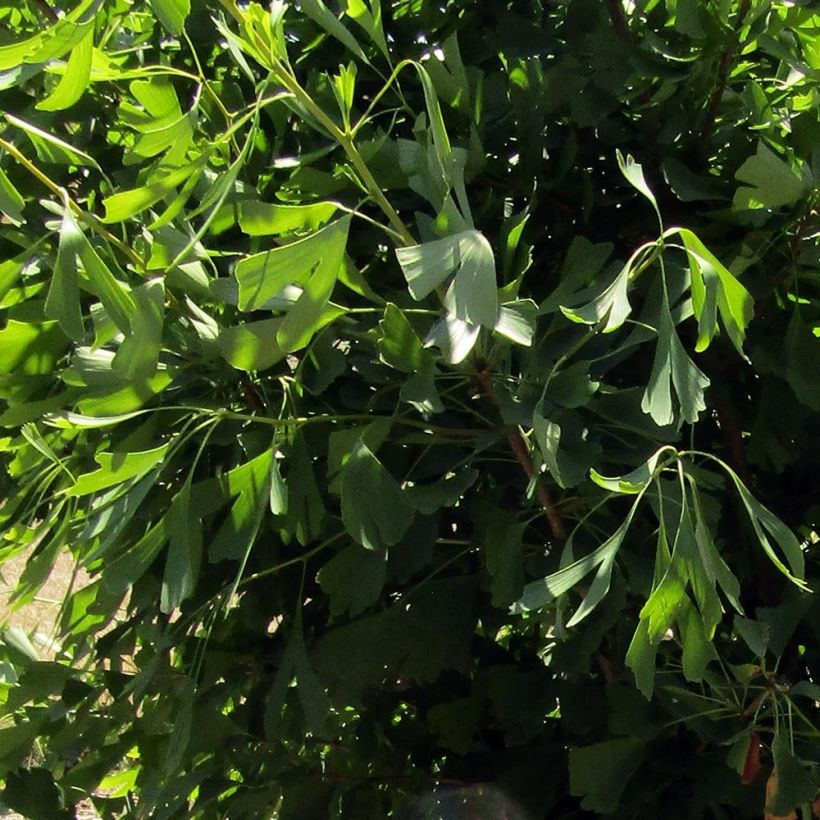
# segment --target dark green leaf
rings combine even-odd
[[[336,615],[349,612],[351,617],[356,617],[379,599],[385,580],[387,555],[385,551],[365,549],[357,545],[353,545],[344,549],[322,567],[317,575],[317,579],[322,589],[329,596],[331,611]]]
[[[801,805],[814,800],[817,796],[820,785],[795,755],[791,748],[786,732],[779,730],[775,735],[772,745],[772,751],[777,782],[776,789],[766,807],[766,811],[776,816],[784,816]]]
[[[363,441],[358,441],[341,471],[341,493],[342,515],[346,529],[354,539],[368,549],[379,550],[400,540],[413,518],[413,505],[407,494],[377,459],[373,453]],[[372,495],[368,488],[378,488],[378,493]]]
[[[642,757],[643,741],[633,738],[622,738],[570,750],[569,757],[570,791],[573,795],[583,797],[582,806],[589,811],[604,814],[612,813],[617,807],[622,794],[632,776],[640,765]]]
[[[20,769],[6,776],[6,786],[3,792],[3,802],[11,809],[18,812],[31,820],[68,820],[74,813],[65,808],[62,792],[47,769],[37,767],[28,769]]]

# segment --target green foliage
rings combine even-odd
[[[31,818],[72,816],[76,802],[89,798],[103,817],[362,818],[488,815],[725,818],[818,814],[820,631],[817,465],[819,343],[820,15],[800,0],[505,1],[331,0],[239,4],[231,0],[81,0],[58,16],[45,1],[0,8],[0,311],[0,450],[2,485],[0,560],[31,550],[12,604],[30,602],[65,551],[77,566],[51,641],[7,628],[0,645],[0,800]]]

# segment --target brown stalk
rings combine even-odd
[[[33,0],[34,4],[40,11],[50,22],[55,23],[60,19],[54,9],[44,0]]]
[[[713,91],[707,106],[704,122],[700,133],[699,142],[701,151],[705,150],[706,145],[714,130],[718,113],[728,82],[729,75],[735,56],[740,45],[740,31],[750,9],[751,0],[742,0],[739,9],[735,27],[735,36],[731,43],[723,51],[718,68],[717,83]]]
[[[537,488],[537,496],[552,533],[557,538],[563,540],[567,537],[566,528],[560,515],[557,511],[548,488],[544,486],[536,472],[526,443],[517,426],[507,437],[507,441],[516,459],[529,479],[535,480]],[[492,383],[489,371],[485,368],[477,367],[476,379],[483,392],[492,403],[498,406],[498,401]]]
[[[626,42],[633,43],[633,36],[627,20],[621,0],[605,0],[605,4],[614,29],[617,35]]]

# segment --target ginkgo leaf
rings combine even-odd
[[[70,107],[81,98],[90,80],[92,56],[93,52],[93,25],[74,47],[65,68],[65,72],[51,94],[35,106],[38,110],[53,111],[62,110]]]
[[[171,34],[178,35],[182,32],[185,21],[191,10],[190,0],[149,0],[152,7],[158,18],[162,24]]]
[[[746,330],[754,315],[753,298],[743,285],[704,245],[692,231],[681,228],[676,230],[686,246],[691,276],[692,299],[695,315],[698,319],[698,338],[696,350],[700,352],[709,346],[717,328],[716,309],[731,341],[741,355]]]
[[[78,256],[84,238],[76,222],[70,214],[70,210],[66,207],[60,229],[60,236],[57,255],[45,305],[46,315],[57,320],[66,335],[75,340],[84,339],[85,331],[80,301],[77,267]]]
[[[736,210],[762,208],[777,208],[793,203],[802,197],[806,191],[803,181],[792,171],[787,163],[775,154],[760,140],[755,154],[747,159],[738,169],[735,175],[738,180],[749,185],[738,188],[733,201],[733,206]]]
[[[346,529],[355,540],[367,549],[376,550],[397,543],[409,526],[413,517],[413,506],[411,500],[363,441],[359,441],[342,469],[341,476],[341,502],[342,516]],[[377,493],[369,494],[366,488],[379,488]]]
[[[662,230],[663,224],[656,197],[651,190],[645,178],[642,167],[629,153],[625,156],[617,149],[616,156],[620,169],[624,176],[636,190],[640,192],[651,204],[656,214]]]
[[[706,407],[704,393],[710,382],[707,376],[699,369],[686,352],[678,336],[667,308],[661,314],[656,352],[648,386],[644,392],[641,407],[659,425],[671,424],[676,417],[672,394],[673,387],[682,419],[693,424]]]
[[[288,286],[297,285],[302,289],[300,295],[276,329],[276,344],[286,351],[296,350],[304,346],[320,327],[323,315],[344,260],[350,217],[345,217],[330,224],[313,234],[269,251],[244,258],[236,267],[235,274],[239,289],[239,308],[244,311],[261,309]]]
[[[627,265],[619,272],[611,283],[603,289],[588,303],[579,307],[567,307],[562,305],[560,309],[565,316],[575,322],[592,325],[601,324],[601,333],[609,333],[621,327],[632,311],[627,294],[629,282],[629,266]]]
[[[480,331],[480,326],[466,322],[451,314],[447,314],[435,322],[424,341],[424,347],[436,346],[440,349],[446,361],[452,364],[457,364],[463,361],[469,354],[477,342]]]
[[[396,254],[407,281],[409,290],[415,299],[420,300],[442,285],[452,275],[451,280],[444,295],[444,303],[451,315],[464,322],[494,328],[498,319],[499,309],[494,256],[490,244],[482,234],[474,230],[468,230],[451,236],[419,245],[396,249]]]

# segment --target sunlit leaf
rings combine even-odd
[[[444,303],[451,314],[461,321],[493,328],[498,320],[499,310],[494,259],[492,249],[483,235],[476,231],[471,230],[420,245],[397,249],[396,253],[413,297],[418,300],[422,299],[445,282],[452,273],[453,277],[444,294]]]
[[[65,72],[54,90],[48,97],[37,104],[36,108],[47,111],[55,111],[69,108],[81,98],[89,82],[93,49],[93,28],[89,28],[87,32],[73,49],[66,65]]]

